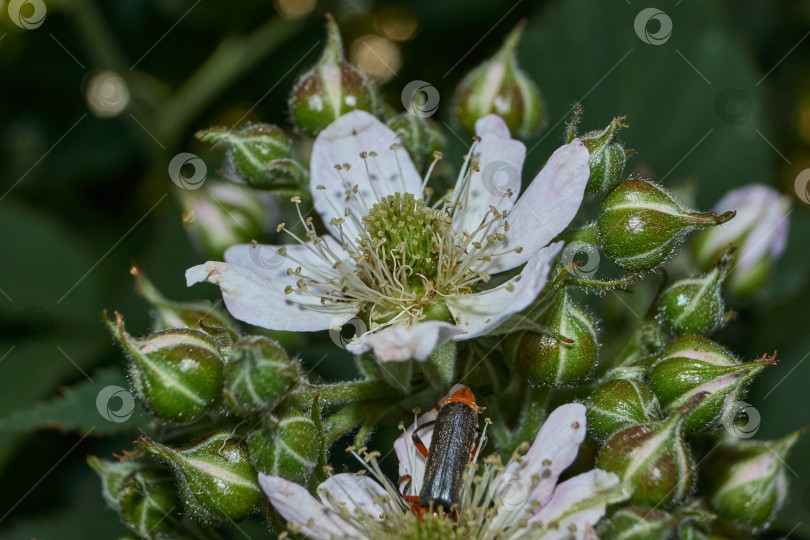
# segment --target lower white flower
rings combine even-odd
[[[350,449],[373,479],[365,474],[342,473],[330,477],[317,488],[317,500],[304,487],[281,478],[259,474],[259,482],[276,511],[286,520],[291,531],[319,540],[338,538],[413,538],[516,539],[597,538],[593,528],[603,515],[608,505],[628,498],[616,475],[595,468],[558,484],[558,477],[575,459],[585,435],[585,407],[580,404],[566,404],[555,409],[549,416],[525,455],[514,454],[505,467],[495,458],[487,458],[478,464],[471,464],[466,473],[462,501],[455,513],[425,513],[420,520],[405,501],[404,496],[417,494],[423,479],[425,462],[412,445],[413,426],[396,440],[394,449],[399,459],[399,478],[410,477],[411,481],[402,483],[403,494],[383,475],[377,462],[378,452]],[[429,446],[432,429],[420,430],[421,439]],[[419,424],[435,417],[436,409],[419,418]]]
[[[237,318],[254,325],[277,330],[314,331],[336,328],[359,316],[368,330],[346,346],[356,355],[373,349],[382,360],[425,360],[436,347],[449,340],[462,340],[484,335],[513,314],[526,308],[544,287],[552,260],[561,251],[562,243],[549,244],[573,219],[582,201],[589,174],[589,152],[578,139],[557,149],[519,200],[520,174],[527,151],[522,143],[512,139],[502,118],[491,114],[476,123],[477,136],[460,171],[455,186],[442,197],[432,201],[427,183],[433,167],[441,157],[438,153],[425,178],[421,178],[395,133],[370,114],[356,110],[332,122],[315,140],[309,171],[314,206],[331,234],[318,235],[310,218],[301,213],[299,197],[293,197],[301,221],[293,226],[277,226],[297,243],[282,246],[238,245],[227,249],[224,262],[208,262],[186,271],[188,285],[205,280],[220,286],[227,309]],[[523,266],[522,272],[496,287],[481,290],[492,274]],[[517,179],[507,187],[499,186],[498,174]]]

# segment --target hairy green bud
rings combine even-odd
[[[265,474],[282,477],[298,483],[305,483],[311,475],[316,465],[323,440],[323,435],[311,417],[299,412],[291,412],[278,419],[268,419],[262,428],[251,433],[247,440],[252,463],[257,470]]]
[[[703,468],[707,478],[709,505],[727,520],[752,533],[765,528],[774,517],[785,501],[788,491],[788,480],[785,471],[785,461],[790,451],[804,430],[799,430],[777,441],[736,441],[730,444],[725,444],[712,453]]]
[[[665,411],[672,412],[691,400],[700,393],[705,397],[691,409],[686,422],[686,429],[691,431],[714,428],[721,422],[731,422],[738,411],[737,403],[741,398],[745,386],[768,365],[773,365],[773,359],[741,364],[731,353],[718,344],[700,336],[684,336],[665,347],[650,372],[650,384]]]
[[[377,111],[379,98],[375,84],[361,71],[347,62],[344,56],[342,43],[338,27],[333,18],[327,14],[327,44],[319,60],[314,65],[299,76],[294,85],[288,101],[292,122],[302,132],[313,137],[339,117],[353,110],[364,110],[373,114]]]
[[[502,46],[496,54],[466,75],[455,91],[453,110],[458,124],[471,135],[475,135],[475,124],[477,120],[489,114],[496,114],[504,120],[511,132],[522,138],[528,138],[539,130],[545,118],[545,107],[538,87],[518,65],[516,53],[524,25],[522,22],[509,35]]]
[[[143,436],[138,442],[142,448],[171,467],[177,479],[182,500],[189,514],[200,523],[224,523],[241,519],[259,510],[265,501],[265,497],[257,482],[257,476],[250,463],[247,447],[228,433],[218,433],[193,446],[179,451]]]
[[[658,540],[672,537],[676,529],[677,521],[673,516],[662,510],[645,506],[629,506],[618,510],[611,516],[609,533],[604,537],[608,540]]]
[[[584,134],[580,138],[590,152],[590,175],[586,189],[589,193],[603,193],[609,190],[619,182],[623,173],[627,157],[624,147],[618,136],[618,132],[621,127],[626,127],[621,122],[625,117],[613,118],[611,123],[603,129],[594,131]]]
[[[115,462],[101,459],[90,455],[87,459],[89,466],[102,478],[102,494],[107,506],[116,511],[122,523],[141,538],[161,538],[170,536],[179,517],[181,506],[174,484],[174,479],[168,471],[147,466],[140,462],[130,461]]]
[[[625,180],[618,184],[603,200],[597,223],[603,251],[618,265],[632,271],[650,270],[662,264],[675,250],[686,234],[694,230],[722,224],[734,216],[734,212],[728,212],[719,216],[710,212],[702,213],[694,212],[685,206],[663,187],[653,182],[640,180]]]
[[[723,322],[725,314],[725,305],[722,294],[722,285],[733,261],[732,250],[729,250],[709,273],[695,278],[683,279],[675,282],[662,292],[658,300],[658,316],[670,327],[679,334],[710,334]]]
[[[388,119],[387,124],[390,129],[401,136],[405,147],[418,170],[424,173],[432,161],[446,150],[447,142],[445,137],[437,123],[429,118],[405,112]]]
[[[225,389],[227,403],[238,412],[255,412],[270,411],[282,400],[285,395],[299,380],[297,363],[291,362],[286,352],[278,342],[267,337],[255,335],[241,338],[233,344],[229,361],[224,370]]]
[[[660,419],[660,412],[658,402],[652,391],[644,382],[638,380],[617,379],[606,382],[595,389],[587,402],[587,427],[598,440],[605,440],[617,431],[626,427],[639,424],[651,422]]]
[[[598,342],[596,325],[591,316],[580,306],[575,303],[567,290],[563,289],[558,293],[539,321],[537,326],[547,329],[546,333],[531,330],[510,334],[505,343],[505,351],[517,370],[528,377],[532,382],[555,386],[571,385],[588,377],[597,361],[598,355]]]
[[[188,424],[198,420],[208,413],[220,398],[223,380],[223,358],[215,341],[203,332],[186,328],[178,328],[159,332],[140,339],[133,338],[125,331],[123,318],[116,312],[116,323],[106,320],[107,325],[116,340],[121,344],[130,360],[128,370],[136,395],[151,413],[162,420],[176,424]]]
[[[684,499],[691,491],[694,481],[694,461],[687,443],[684,438],[684,426],[689,412],[695,403],[691,402],[676,411],[668,418],[662,421],[632,426],[622,429],[611,436],[600,451],[597,461],[598,468],[617,474],[628,489],[632,491],[631,501],[635,504],[666,508]]]
[[[279,127],[271,124],[249,124],[238,130],[233,131],[223,127],[213,127],[196,133],[196,137],[202,141],[224,146],[226,150],[226,163],[223,173],[225,177],[261,189],[298,186],[307,176],[306,170],[293,157],[292,139]]]

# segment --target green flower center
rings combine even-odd
[[[449,231],[449,224],[443,220],[441,212],[425,206],[424,201],[409,193],[401,194],[397,193],[384,197],[370,208],[369,214],[362,219],[368,237],[361,240],[362,249],[367,257],[375,256],[381,260],[392,275],[400,275],[403,270],[408,274],[411,282],[421,282],[420,274],[432,282],[439,271],[439,246],[442,236]]]

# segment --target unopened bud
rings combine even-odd
[[[690,410],[685,426],[687,430],[692,431],[716,427],[720,421],[725,421],[727,416],[738,413],[736,403],[741,398],[745,386],[768,365],[774,364],[771,359],[741,364],[735,357],[719,344],[699,336],[683,336],[664,348],[657,363],[650,370],[650,385],[666,413],[674,411],[700,394],[705,397]]]
[[[620,181],[624,170],[627,154],[625,149],[618,136],[618,132],[621,127],[626,127],[621,124],[622,118],[615,118],[606,128],[583,134],[580,139],[590,151],[590,175],[586,189],[589,193],[602,193],[608,191]]]
[[[219,433],[208,438],[196,445],[182,450],[176,450],[156,442],[144,436],[138,442],[142,448],[171,467],[178,482],[181,498],[187,510],[199,523],[222,523],[238,520],[260,509],[266,499],[257,482],[257,476],[250,463],[247,448],[229,433]]]
[[[372,81],[361,71],[347,62],[344,56],[342,43],[338,27],[333,18],[327,14],[327,43],[321,56],[317,63],[299,76],[294,85],[288,102],[292,121],[296,127],[306,134],[314,137],[322,130],[339,117],[353,110],[362,110],[375,113],[378,107],[377,89]]]
[[[117,512],[122,523],[135,533],[140,538],[166,537],[173,532],[175,522],[179,517],[181,506],[174,484],[174,479],[168,471],[146,466],[142,463],[131,461],[118,462],[105,460],[90,455],[87,459],[89,466],[102,478],[102,494],[107,506]]]
[[[224,127],[214,127],[197,132],[196,136],[199,140],[224,146],[226,150],[226,159],[224,173],[226,177],[260,189],[271,189],[282,183],[288,187],[298,185],[306,176],[306,171],[293,157],[293,147],[291,138],[279,127],[271,124],[251,123],[238,130],[230,130]]]
[[[390,129],[401,136],[407,150],[418,170],[424,172],[434,159],[436,152],[446,152],[447,141],[436,122],[430,118],[408,113],[402,113],[388,120],[387,124]],[[441,165],[440,161],[437,166]]]
[[[619,430],[632,425],[652,422],[660,418],[660,412],[658,402],[651,389],[643,382],[639,380],[615,379],[602,384],[594,390],[587,404],[587,427],[598,440],[605,440]]]
[[[709,273],[695,278],[683,279],[675,282],[663,291],[658,300],[658,316],[678,334],[709,334],[719,327],[724,318],[726,310],[722,294],[722,286],[733,260],[732,252],[727,252]]]
[[[226,249],[231,246],[242,243],[247,243],[260,236],[269,219],[270,214],[267,204],[256,196],[255,192],[231,183],[209,183],[201,189],[191,191],[187,190],[180,192],[180,199],[183,206],[183,224],[196,248],[213,258],[221,259]]]
[[[126,332],[122,316],[116,312],[116,323],[105,319],[107,325],[114,337],[122,346],[130,359],[128,371],[136,394],[147,409],[155,416],[165,421],[177,424],[188,424],[200,419],[215,405],[221,394],[223,379],[223,358],[217,345],[211,337],[200,331],[183,328],[162,331],[140,339],[133,338]]]
[[[665,508],[682,500],[688,495],[694,482],[694,462],[689,448],[684,438],[684,425],[688,414],[694,403],[690,402],[663,421],[632,426],[623,429],[612,435],[602,448],[597,460],[597,467],[617,474],[628,489],[633,492],[631,499],[634,504]]]
[[[313,472],[323,443],[323,435],[310,417],[299,412],[292,412],[277,420],[267,420],[267,425],[249,435],[247,441],[253,466],[260,472],[268,475],[282,477],[298,483],[305,483]]]
[[[633,540],[648,540],[672,538],[678,521],[667,512],[659,509],[643,506],[630,506],[618,510],[611,516],[609,534],[604,537],[610,539]]]
[[[710,506],[726,519],[744,528],[756,530],[766,527],[782,506],[788,493],[788,480],[785,471],[785,462],[790,451],[804,430],[799,430],[777,441],[736,441],[732,444],[725,444],[712,453],[702,469],[707,478],[709,501]]]
[[[751,294],[762,286],[767,278],[773,265],[785,250],[789,229],[790,200],[770,186],[759,184],[751,184],[728,192],[715,206],[716,211],[736,210],[738,217],[728,223],[701,233],[696,237],[695,254],[699,264],[706,268],[715,263],[729,245],[737,245],[736,260],[728,281],[729,289],[738,294]]]
[[[702,213],[694,212],[681,203],[670,193],[661,186],[650,181],[626,180],[618,184],[603,200],[597,223],[603,250],[616,264],[628,270],[639,271],[651,270],[664,262],[675,250],[686,234],[694,230],[722,224],[734,216],[734,212],[728,212],[719,216],[710,212]]]
[[[547,334],[530,330],[511,334],[505,342],[506,353],[518,371],[528,377],[532,382],[555,386],[570,385],[586,378],[596,364],[598,356],[598,344],[596,324],[586,310],[574,302],[567,290],[563,289],[556,295],[538,323],[541,328],[548,329]]]
[[[226,398],[230,406],[238,412],[256,412],[269,411],[278,404],[299,379],[297,364],[291,361],[279,343],[267,337],[256,335],[243,337],[233,344],[230,357],[224,373]]]
[[[518,65],[516,52],[525,23],[520,23],[509,35],[497,53],[467,74],[456,89],[453,108],[458,124],[471,135],[475,135],[475,124],[477,120],[489,114],[496,114],[504,120],[511,132],[522,138],[527,138],[536,133],[542,125],[545,118],[545,107],[538,87]]]

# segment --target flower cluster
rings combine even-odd
[[[313,538],[642,538],[756,534],[771,526],[786,497],[785,459],[801,432],[770,442],[756,440],[756,411],[744,401],[751,380],[777,365],[775,355],[743,359],[715,340],[717,329],[735,323],[730,305],[758,293],[783,250],[788,232],[786,200],[772,188],[756,184],[728,193],[713,212],[692,209],[661,184],[626,172],[629,154],[619,134],[628,127],[620,115],[603,128],[578,134],[579,108],[540,172],[524,171],[528,148],[521,140],[541,130],[545,111],[538,85],[518,66],[519,26],[495,55],[462,79],[454,100],[452,124],[471,133],[466,153],[452,161],[442,130],[416,98],[399,113],[386,104],[371,78],[345,60],[337,24],[329,17],[327,45],[319,61],[299,75],[290,93],[291,129],[262,123],[199,131],[198,139],[225,148],[224,183],[180,195],[193,242],[212,259],[187,269],[186,282],[217,284],[226,310],[207,302],[175,302],[164,297],[139,268],[132,268],[138,290],[153,309],[153,332],[132,336],[119,312],[104,321],[125,353],[133,394],[154,420],[118,461],[90,457],[89,464],[102,477],[104,500],[137,536],[151,538],[193,537],[204,527],[224,527],[257,515],[280,537],[291,533]],[[327,333],[354,357],[355,378],[326,383],[295,355],[310,356]],[[598,300],[605,292],[631,288],[646,309],[644,316],[610,325],[627,332],[604,332],[601,318],[613,316]],[[436,405],[396,438],[397,480],[383,442],[410,407]],[[332,449],[348,439],[360,471],[334,474]],[[658,272],[696,232],[696,243],[663,272]],[[246,219],[240,232],[226,225],[233,213]],[[344,342],[342,327],[354,327],[356,335]]]

